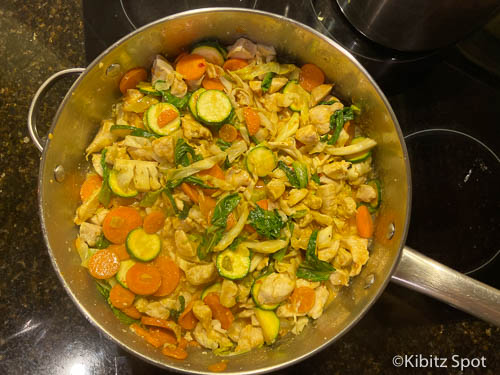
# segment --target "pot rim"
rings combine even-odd
[[[397,254],[394,258],[387,277],[381,284],[371,301],[366,304],[357,316],[348,323],[339,333],[306,354],[276,365],[252,370],[246,370],[234,372],[224,372],[229,375],[262,374],[282,369],[298,363],[318,353],[339,339],[360,321],[384,291],[399,263],[408,232],[411,209],[412,186],[411,181],[411,173],[407,149],[399,123],[387,98],[373,78],[355,57],[338,43],[309,26],[284,16],[264,11],[252,9],[228,7],[213,7],[196,9],[178,13],[156,20],[137,29],[126,35],[107,48],[90,63],[85,70],[75,81],[66,94],[57,111],[52,122],[49,132],[53,133],[58,119],[63,109],[70,98],[72,93],[92,68],[99,64],[100,60],[116,47],[134,36],[149,28],[167,21],[197,14],[220,12],[231,12],[250,13],[273,18],[306,30],[334,47],[350,60],[365,76],[374,87],[387,109],[395,126],[402,149],[406,171],[407,185],[407,209],[401,241]],[[92,325],[97,328],[109,339],[116,343],[123,349],[149,363],[161,368],[188,374],[214,374],[209,371],[190,371],[153,359],[131,348],[126,344],[117,339],[95,320],[86,308],[82,306],[64,279],[50,247],[43,213],[44,211],[42,198],[43,192],[43,183],[42,178],[45,166],[45,160],[50,140],[49,138],[41,154],[38,183],[38,209],[44,241],[50,257],[52,265],[62,285],[79,310]]]

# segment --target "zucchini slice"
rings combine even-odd
[[[380,181],[377,179],[373,179],[368,181],[367,180],[366,184],[372,186],[375,190],[377,194],[376,198],[371,202],[369,203],[364,203],[368,208],[370,212],[370,213],[374,213],[380,206],[381,202],[381,188]]]
[[[196,108],[198,98],[202,93],[206,91],[206,89],[204,88],[199,88],[198,90],[194,91],[190,98],[188,102],[188,106],[190,110],[190,111],[195,118],[196,119],[198,119],[198,116]]]
[[[265,342],[269,345],[275,341],[278,336],[280,325],[279,319],[274,311],[263,310],[259,308],[254,309],[256,317],[260,324],[262,329]]]
[[[169,135],[175,131],[180,128],[181,124],[180,114],[177,108],[171,104],[167,103],[158,103],[151,106],[147,111],[145,115],[147,120],[147,128],[152,132],[156,134],[161,136],[165,136]],[[163,126],[158,126],[158,119],[161,113],[167,110],[171,110],[175,111],[178,115],[174,120]]]
[[[230,100],[226,94],[219,90],[210,89],[203,92],[199,95],[196,105],[196,112],[199,120],[205,124],[211,126],[221,126],[231,115],[233,108]]]
[[[293,93],[299,95],[299,99],[298,103],[292,103],[289,107],[292,111],[296,112],[300,112],[304,106],[308,108],[310,100],[310,94],[305,90],[295,81],[289,81],[283,90],[283,94],[289,93]]]
[[[129,269],[135,264],[136,264],[136,261],[129,259],[125,260],[120,262],[120,267],[117,274],[116,273],[116,278],[119,284],[126,288],[128,288],[128,286],[126,282],[126,275]]]
[[[264,304],[258,301],[258,296],[260,289],[265,277],[268,275],[264,275],[255,280],[251,288],[251,292],[252,298],[257,307],[263,310],[269,311],[274,310],[279,307],[279,303],[277,304]]]
[[[244,278],[248,274],[250,267],[250,252],[247,248],[243,247],[239,247],[235,250],[227,249],[217,255],[216,262],[216,267],[220,276],[230,280],[238,280]]]
[[[372,154],[371,150],[367,151],[365,151],[358,153],[350,155],[348,159],[347,157],[346,160],[354,164],[354,163],[358,163],[364,161],[369,158]],[[351,144],[355,144],[360,142],[366,139],[365,137],[360,136],[352,139]]]
[[[160,237],[156,234],[149,234],[142,228],[138,228],[131,231],[128,235],[126,241],[126,248],[130,255],[136,259],[140,261],[147,262],[152,260],[157,257],[160,252],[161,248],[161,242]]]
[[[206,296],[211,293],[212,293],[220,294],[221,288],[221,283],[215,283],[205,288],[202,293],[200,298],[201,298],[202,302]]]
[[[129,187],[123,188],[120,186],[117,178],[118,172],[115,170],[111,170],[109,174],[108,180],[108,184],[113,193],[118,196],[127,198],[136,196],[138,193],[138,191]]]
[[[207,62],[217,65],[222,66],[225,60],[227,54],[224,48],[216,41],[201,41],[203,42],[196,43],[193,47],[191,51],[192,54],[197,54],[205,58]]]
[[[248,153],[246,159],[246,167],[249,172],[260,177],[266,176],[272,172],[276,167],[276,160],[275,156],[271,150],[267,147],[263,145],[259,145],[251,149]]]
[[[136,87],[141,92],[147,95],[160,96],[161,96],[161,92],[157,90],[148,82],[139,82]]]

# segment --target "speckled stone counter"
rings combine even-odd
[[[29,104],[33,94],[46,77],[60,69],[85,65],[83,28],[80,2],[75,0],[26,1],[16,0],[4,0],[0,5],[0,260],[0,374],[147,374],[166,373],[133,357],[105,338],[83,317],[63,290],[53,269],[42,238],[37,209],[37,178],[39,163],[39,153],[28,138],[26,121]],[[498,329],[435,301],[391,284],[376,304],[355,328],[323,352],[281,373],[307,374],[362,374],[461,373],[453,367],[452,354],[471,359],[485,357],[486,368],[468,369],[462,373],[500,374],[500,333]],[[393,356],[406,354],[448,358],[448,369],[404,369],[393,366]],[[47,127],[60,99],[70,82],[64,82],[54,88],[42,106],[39,118],[42,133]]]

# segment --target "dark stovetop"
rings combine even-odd
[[[109,45],[133,29],[123,14],[119,0],[106,1],[86,0],[82,4],[76,0],[32,1],[13,0],[0,3],[0,59],[4,62],[0,67],[0,192],[2,198],[0,232],[0,313],[4,320],[0,324],[0,374],[154,374],[167,373],[133,357],[105,338],[79,312],[65,293],[53,270],[42,238],[37,214],[36,189],[39,155],[30,144],[24,125],[29,101],[41,82],[54,71],[75,66],[84,66]],[[464,271],[471,270],[499,249],[499,199],[495,196],[499,185],[498,160],[478,142],[457,132],[465,133],[483,143],[496,154],[500,154],[500,140],[497,129],[500,112],[500,80],[469,63],[452,46],[422,70],[406,72],[406,79],[399,82],[401,75],[385,88],[407,140],[413,169],[413,212],[408,244]],[[486,357],[486,368],[468,369],[462,373],[500,373],[500,330],[437,301],[390,283],[384,293],[359,324],[338,341],[317,355],[280,373],[342,374],[373,374],[422,373],[424,370],[395,368],[391,363],[394,355],[415,354],[448,358],[450,369],[427,369],[427,374],[436,372],[460,374],[459,370],[452,368],[452,354],[468,359]],[[290,1],[232,1],[239,4],[256,2],[258,8],[289,16],[324,31],[314,18],[308,0]],[[472,275],[499,288],[498,259]],[[42,108],[41,119],[48,123],[68,85],[54,88],[53,97]],[[196,1],[183,0],[174,3],[176,7],[193,6]],[[147,6],[148,0],[137,0],[130,4],[124,0],[130,7]],[[449,130],[429,133],[424,130],[437,128]],[[382,83],[391,82],[391,78],[379,76]],[[205,1],[219,6],[223,0]],[[165,15],[157,9],[150,16]]]

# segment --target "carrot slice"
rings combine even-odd
[[[195,340],[190,341],[188,342],[188,346],[193,347],[201,347],[201,345]]]
[[[135,294],[130,291],[119,284],[115,284],[111,290],[109,295],[110,301],[112,305],[119,309],[126,308],[132,306],[135,298]]]
[[[227,362],[225,361],[220,361],[220,362],[212,364],[208,366],[208,370],[212,372],[220,372],[224,371],[227,367]]]
[[[119,88],[122,94],[126,94],[127,90],[135,88],[139,82],[147,80],[147,72],[145,68],[137,67],[139,68],[134,68],[126,72],[121,79],[119,84]]]
[[[179,116],[178,112],[172,109],[166,109],[159,114],[157,121],[158,127],[162,128],[174,120]]]
[[[216,205],[216,201],[211,197],[203,194],[200,197],[199,204],[201,213],[210,220]]]
[[[228,215],[226,225],[226,230],[228,230],[235,226],[236,224],[236,220],[234,216],[233,212],[232,212]]]
[[[193,202],[194,203],[199,203],[199,195],[197,191],[189,185],[187,183],[183,183],[180,185],[182,190]]]
[[[256,111],[249,107],[245,107],[243,111],[244,117],[247,127],[248,131],[250,135],[254,135],[257,133],[260,128],[261,123],[260,118],[257,113]]]
[[[203,89],[204,88],[208,90],[212,89],[224,91],[224,86],[218,78],[211,78],[205,77],[202,82]]]
[[[153,336],[150,332],[145,329],[134,323],[130,325],[130,329],[136,334],[141,337],[145,340],[150,344],[157,348],[158,348],[163,345],[162,344],[162,343],[158,338]]]
[[[152,234],[158,232],[163,226],[165,222],[166,218],[165,214],[162,211],[156,210],[151,212],[144,218],[143,227],[143,228],[146,232],[147,233]]]
[[[172,331],[175,334],[174,328],[175,324],[174,322],[168,320],[146,316],[141,317],[141,323],[144,325],[162,328]]]
[[[139,213],[135,208],[123,206],[119,206],[109,211],[103,222],[103,232],[105,237],[111,242],[117,244],[121,244],[125,243],[128,234],[132,230],[142,225],[142,218]]]
[[[222,67],[226,70],[233,71],[241,69],[248,65],[248,61],[241,59],[240,59],[235,58],[226,60]]]
[[[232,125],[228,124],[225,124],[220,128],[219,133],[220,138],[226,142],[234,142],[237,138],[238,134],[238,130]]]
[[[161,276],[161,284],[159,289],[155,292],[154,296],[162,297],[171,294],[177,287],[179,283],[181,275],[180,269],[175,262],[171,259],[161,255],[154,260],[154,264],[160,272]]]
[[[299,77],[299,83],[305,90],[310,92],[316,87],[324,83],[325,79],[324,74],[321,69],[314,64],[309,63],[302,66],[301,71]]]
[[[186,80],[194,80],[198,79],[205,73],[206,69],[206,63],[205,58],[199,55],[195,54],[189,54],[180,58],[176,66],[176,71],[182,75]]]
[[[159,271],[156,267],[151,264],[141,263],[136,263],[129,269],[126,275],[126,281],[128,286],[131,291],[137,294],[142,295],[150,295],[155,293],[159,288],[161,284],[161,276]]]
[[[198,173],[200,176],[204,176],[209,175],[222,180],[225,180],[225,174],[224,172],[218,164],[215,164],[214,166],[208,169],[201,171]]]
[[[118,257],[120,261],[130,259],[130,256],[126,249],[126,248],[125,244],[111,244],[107,249],[114,252]]]
[[[102,179],[99,175],[94,174],[90,175],[89,175],[83,183],[80,189],[80,197],[82,201],[83,202],[87,201],[92,195],[93,194],[95,190],[100,189],[102,185]]]
[[[161,345],[164,345],[166,343],[174,345],[178,342],[177,341],[175,337],[172,333],[168,332],[163,329],[159,328],[149,328],[149,332],[151,336],[157,339],[161,342]]]
[[[188,354],[185,349],[179,348],[180,347],[172,348],[168,346],[166,346],[162,349],[162,353],[165,355],[176,359],[183,360],[187,358]]]
[[[214,293],[209,293],[203,300],[210,308],[212,312],[214,319],[220,320],[222,329],[229,329],[229,328],[234,320],[234,317],[230,309],[222,305],[220,302],[218,294]]]
[[[107,279],[115,275],[118,271],[120,267],[120,262],[116,254],[108,249],[98,251],[91,256],[88,262],[88,267],[89,271],[94,278],[101,279]]]
[[[365,238],[371,238],[373,234],[374,228],[373,221],[370,213],[368,209],[364,204],[358,207],[356,214],[356,224],[359,236]]]
[[[178,55],[174,61],[174,64],[172,65],[176,66],[179,60],[185,56],[189,54],[188,53],[184,51],[182,52]]]
[[[302,314],[308,312],[314,306],[315,300],[315,293],[314,289],[307,287],[297,287],[293,292],[291,298],[291,302],[297,312]]]
[[[256,202],[256,204],[261,208],[265,210],[268,210],[268,203],[269,203],[267,199],[263,199]]]
[[[195,301],[191,301],[186,307],[184,311],[181,314],[178,319],[178,323],[183,329],[190,330],[194,329],[198,321],[193,312],[192,309],[194,302]]]
[[[140,319],[142,315],[141,314],[136,308],[135,306],[131,306],[126,308],[124,308],[120,310],[128,316],[134,319]]]

